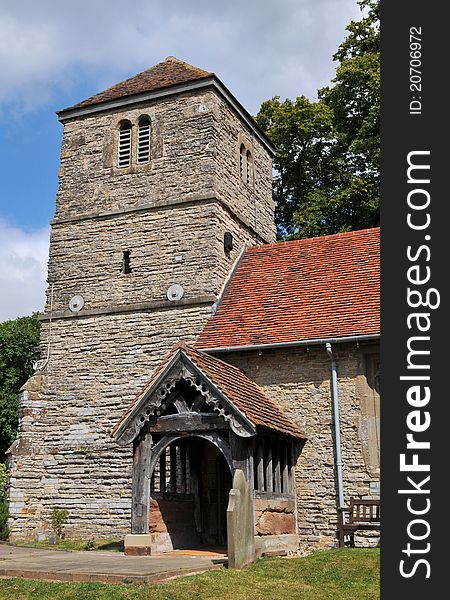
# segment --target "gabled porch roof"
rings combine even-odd
[[[239,369],[221,360],[194,349],[181,342],[172,348],[152,375],[149,381],[137,395],[123,415],[111,434],[119,444],[124,445],[131,443],[139,433],[146,422],[162,414],[168,399],[177,382],[184,378],[201,393],[213,410],[227,421],[234,432],[241,437],[249,437],[255,435],[258,429],[272,430],[280,434],[305,441],[306,438],[295,422],[285,415],[276,402],[266,395],[264,391]]]

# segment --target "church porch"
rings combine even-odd
[[[146,555],[177,550],[205,549],[233,553],[231,546],[242,543],[240,538],[249,540],[253,557],[265,553],[295,551],[298,546],[296,515],[295,464],[305,439],[293,423],[285,417],[277,405],[237,369],[180,344],[165,359],[148,384],[131,405],[113,432],[114,437],[120,445],[133,444],[133,488],[131,534],[125,538],[126,553]],[[242,474],[252,507],[245,517],[233,518],[233,501],[242,493],[234,489],[237,472]]]

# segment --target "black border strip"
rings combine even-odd
[[[450,356],[447,341],[450,330],[447,314],[447,240],[450,222],[448,218],[449,120],[445,90],[449,69],[446,63],[449,22],[444,13],[447,9],[446,3],[386,0],[382,2],[381,25],[382,55],[382,287],[382,332],[381,336],[382,376],[382,475],[381,596],[387,600],[402,592],[407,600],[445,597],[447,558],[444,548],[448,540],[448,465],[447,425],[450,401],[447,372],[450,368]],[[414,439],[430,444],[430,449],[408,450],[406,437],[413,427],[426,423],[430,417],[430,424],[423,431],[414,433]],[[419,407],[411,404],[413,386],[417,386],[422,398],[430,390],[430,400]],[[420,297],[416,294],[408,299],[408,289],[421,291],[424,304],[436,304],[440,292],[440,307],[427,306],[411,307]],[[430,471],[401,470],[401,454],[407,464],[430,465]],[[420,56],[412,54],[410,31],[420,42]],[[429,205],[419,209],[408,207],[408,195],[417,189],[409,198],[410,203],[430,200]],[[408,155],[411,163],[431,167],[411,171],[408,183]],[[407,317],[413,313],[429,314],[419,321],[427,331],[418,331],[418,317]],[[408,369],[408,346],[425,351],[422,355],[411,355]],[[410,223],[424,224],[428,213],[430,217],[429,227],[414,230]],[[426,283],[412,284],[410,279],[427,277],[428,266],[430,278]],[[401,376],[429,376],[431,379],[401,380]],[[426,292],[432,288],[437,290],[426,302]]]

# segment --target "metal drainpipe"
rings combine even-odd
[[[335,439],[336,466],[337,472],[338,498],[338,507],[339,513],[344,509],[344,493],[342,467],[341,445],[340,436],[340,427],[339,404],[337,380],[337,365],[332,350],[331,343],[326,343],[326,350],[330,358],[331,366],[331,370],[332,384],[331,388],[332,392]]]
[[[42,371],[47,365],[49,361],[51,342],[52,325],[53,309],[54,283],[51,284],[50,299],[50,307],[49,328],[48,335],[47,354],[46,358],[43,360],[34,361],[33,365],[33,370],[37,372],[38,371]]]

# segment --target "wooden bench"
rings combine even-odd
[[[350,545],[354,547],[354,535],[357,530],[380,530],[380,499],[363,499],[351,497],[349,507],[340,511],[338,524],[339,536],[339,547],[344,547],[345,543],[345,536],[350,536]],[[348,519],[346,523],[346,515],[348,515]]]

